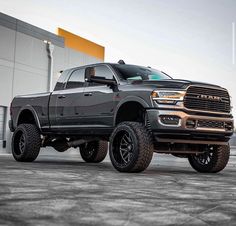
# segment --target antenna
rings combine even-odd
[[[122,60],[120,60],[119,59],[118,64],[124,64],[126,63]]]

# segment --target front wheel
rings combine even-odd
[[[135,122],[123,122],[118,125],[113,132],[110,139],[110,145],[109,152],[111,161],[113,165],[118,171],[123,172],[140,172],[146,169],[149,165],[151,161],[153,154],[153,149],[154,151],[153,145],[152,138],[150,133],[143,124]]]
[[[188,158],[189,162],[193,169],[194,169],[199,172],[204,173],[216,173],[224,169],[226,166],[228,162],[230,154],[230,146],[228,145],[222,145],[220,146],[214,145],[210,146],[208,146],[206,151],[204,153],[191,155]]]

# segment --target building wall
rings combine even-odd
[[[5,121],[8,122],[9,118],[9,109],[10,103],[14,96],[24,94],[29,94],[33,93],[46,92],[48,88],[48,66],[49,60],[45,40],[49,41],[54,45],[53,58],[53,87],[55,84],[59,75],[59,71],[69,68],[102,61],[102,59],[87,54],[67,47],[65,47],[63,38],[8,16],[0,13],[0,108],[0,112],[4,111],[1,106],[7,107],[7,116]],[[10,152],[10,148],[11,134],[8,127],[5,122],[5,140],[7,141],[6,148],[3,148],[2,141],[0,138],[0,152]]]
[[[103,60],[105,55],[105,49],[104,47],[86,39],[67,31],[61,28],[58,28],[57,34],[65,39],[65,46],[69,47],[78,51],[89,55]]]

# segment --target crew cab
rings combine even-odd
[[[146,169],[150,163],[154,152],[171,154],[177,157],[187,158],[191,166],[198,172],[216,173],[224,169],[228,162],[230,154],[230,148],[228,142],[233,133],[234,125],[231,109],[230,95],[226,89],[216,85],[192,81],[174,79],[164,72],[148,67],[125,64],[123,60],[118,63],[101,63],[68,69],[63,71],[55,87],[53,92],[16,96],[11,103],[11,119],[9,123],[10,130],[14,133],[12,139],[12,154],[17,161],[34,161],[37,157],[41,147],[51,146],[61,153],[72,147],[79,149],[81,156],[86,162],[95,163],[103,161],[107,154],[109,145],[109,153],[112,164],[119,172],[140,172]]]

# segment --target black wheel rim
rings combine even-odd
[[[14,140],[14,150],[13,150],[16,155],[20,155],[24,153],[26,145],[26,139],[24,133],[22,131],[18,131],[15,135]]]
[[[118,165],[121,167],[126,167],[132,160],[134,153],[134,148],[133,139],[131,135],[126,131],[119,131],[116,135],[114,139],[113,146],[112,150],[114,159],[117,165]]]
[[[132,139],[128,133],[124,133],[124,134],[121,138],[120,145],[120,149],[119,147],[121,159],[123,160],[125,164],[129,163],[132,157],[133,153],[133,146]]]
[[[199,164],[204,166],[209,165],[213,158],[214,152],[213,147],[209,148],[209,150],[201,154],[197,155],[196,155],[193,157],[195,161]]]
[[[25,146],[25,137],[23,133],[22,134],[20,137],[19,142],[19,150],[21,154],[24,152]]]
[[[95,145],[97,145],[93,142],[89,142],[91,143],[85,143],[83,147],[82,146],[82,150],[84,157],[89,158],[91,158],[93,155],[95,151]]]

